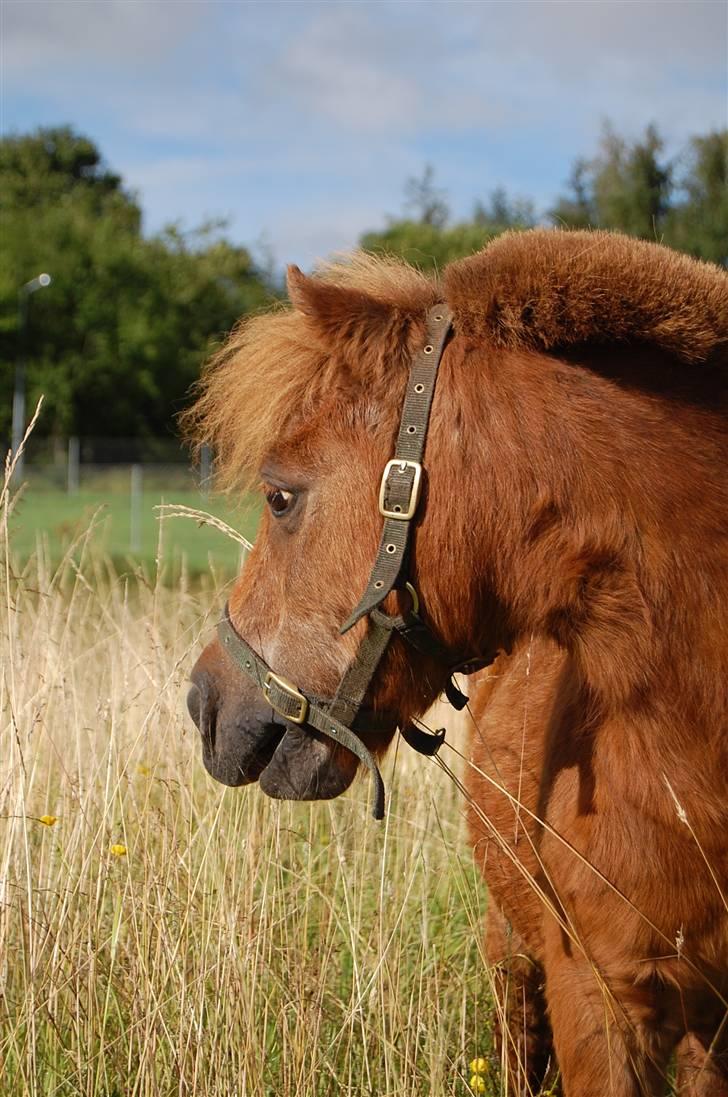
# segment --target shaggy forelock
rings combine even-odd
[[[182,417],[182,429],[198,451],[206,443],[215,452],[217,480],[223,488],[246,487],[256,482],[263,459],[294,417],[304,419],[308,410],[318,409],[345,383],[336,349],[321,339],[310,319],[287,305],[279,305],[267,312],[243,318],[219,352],[207,363],[197,388],[197,401]],[[354,252],[320,265],[313,277],[328,284],[359,291],[397,310],[425,309],[437,296],[435,282],[400,260]]]

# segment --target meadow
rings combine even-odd
[[[122,484],[98,483],[72,494],[43,487],[35,490],[32,483],[19,494],[9,521],[9,530],[14,558],[23,562],[39,552],[47,558],[52,566],[58,566],[69,546],[83,538],[89,529],[93,529],[93,553],[110,558],[119,572],[141,565],[156,571],[159,563],[165,564],[166,577],[179,575],[183,566],[188,575],[198,576],[208,572],[230,577],[241,564],[241,545],[212,526],[181,519],[160,522],[159,508],[172,503],[194,509],[204,508],[207,513],[239,531],[248,540],[254,538],[259,512],[258,499],[251,498],[236,506],[220,497],[205,497],[188,486],[171,491],[160,487],[142,490],[132,504],[126,477]]]
[[[240,554],[219,532],[176,519],[163,523],[162,544],[174,522],[190,537],[214,536],[216,548],[204,548],[210,567],[200,572],[179,553],[173,570],[162,552],[145,561],[112,562],[99,520],[78,523],[62,545],[39,521],[32,545],[12,541],[33,500],[22,496],[15,513],[7,483],[2,496],[0,670],[0,1051],[3,1097],[258,1097],[458,1095],[472,1093],[470,1060],[484,1058],[474,1089],[495,1096],[501,1089],[489,1031],[490,981],[481,952],[485,891],[472,866],[459,791],[434,761],[394,747],[382,767],[389,799],[386,821],[377,824],[367,812],[368,782],[361,777],[347,795],[331,803],[293,804],[270,801],[257,789],[224,789],[205,775],[197,735],[185,708],[187,677],[198,651],[211,635],[231,575],[224,553]],[[446,761],[454,766],[465,729],[454,728]]]

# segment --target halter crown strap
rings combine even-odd
[[[385,520],[375,561],[365,592],[350,617],[340,629],[342,634],[378,606],[397,585],[405,563],[412,521],[416,514],[422,488],[423,469],[422,464],[430,412],[439,366],[447,337],[452,327],[451,311],[443,302],[427,311],[425,341],[413,360],[408,380],[394,456],[385,467],[380,485],[379,510]]]

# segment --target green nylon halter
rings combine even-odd
[[[380,485],[379,508],[384,524],[376,557],[364,595],[340,631],[342,635],[364,616],[368,617],[367,631],[332,700],[322,700],[306,695],[288,680],[274,673],[260,655],[241,637],[230,620],[228,604],[218,628],[219,639],[236,666],[260,687],[274,711],[292,723],[311,726],[351,751],[370,769],[374,787],[373,815],[376,820],[384,817],[384,785],[373,755],[351,727],[362,706],[369,684],[395,632],[419,651],[452,668],[452,659],[418,614],[419,599],[410,583],[402,582],[412,524],[420,498],[423,474],[422,460],[439,364],[452,323],[450,311],[445,304],[437,304],[427,312],[425,342],[412,359],[394,456],[385,467]],[[409,725],[401,731],[407,742],[421,753],[434,754],[444,740],[444,730],[433,735]],[[392,590],[406,587],[413,599],[413,607],[406,616],[388,616],[378,608]],[[460,692],[452,686],[447,694],[457,707],[462,707]],[[470,669],[486,663],[475,659]]]

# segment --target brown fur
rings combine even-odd
[[[505,348],[527,347],[549,351],[575,344],[600,342],[649,343],[688,362],[707,361],[728,349],[728,310],[724,275],[717,268],[653,244],[606,232],[576,233],[535,230],[531,232],[503,234],[479,254],[446,268],[444,283],[446,298],[456,312],[460,332]]]
[[[476,703],[469,783],[473,841],[494,903],[487,943],[516,1019],[501,1026],[505,1056],[511,1048],[513,1093],[538,1083],[553,1039],[567,1097],[663,1094],[668,1058],[680,1044],[680,1076],[691,1095],[727,1095],[728,967],[728,689],[728,517],[726,387],[728,359],[728,278],[718,269],[618,235],[538,231],[499,238],[479,255],[446,268],[441,286],[395,264],[362,258],[328,269],[316,280],[291,273],[292,312],[258,318],[242,330],[208,373],[196,417],[202,435],[222,448],[221,465],[228,482],[263,474],[295,488],[301,504],[289,520],[266,518],[230,604],[234,622],[275,668],[315,694],[330,695],[362,629],[341,639],[336,631],[364,588],[380,528],[375,499],[380,470],[391,453],[410,355],[422,335],[424,309],[443,293],[455,313],[454,335],[443,356],[426,451],[427,489],[414,540],[411,568],[428,619],[454,657],[507,646]],[[198,662],[195,680],[217,707],[214,751],[239,760],[240,783],[258,776],[263,722],[244,683],[222,667],[219,646],[213,642]],[[376,733],[361,732],[375,750],[384,747],[397,723],[423,712],[442,686],[443,672],[395,644],[367,699]],[[327,740],[311,742],[285,734],[259,779],[271,796],[334,796],[352,779],[352,766]]]

